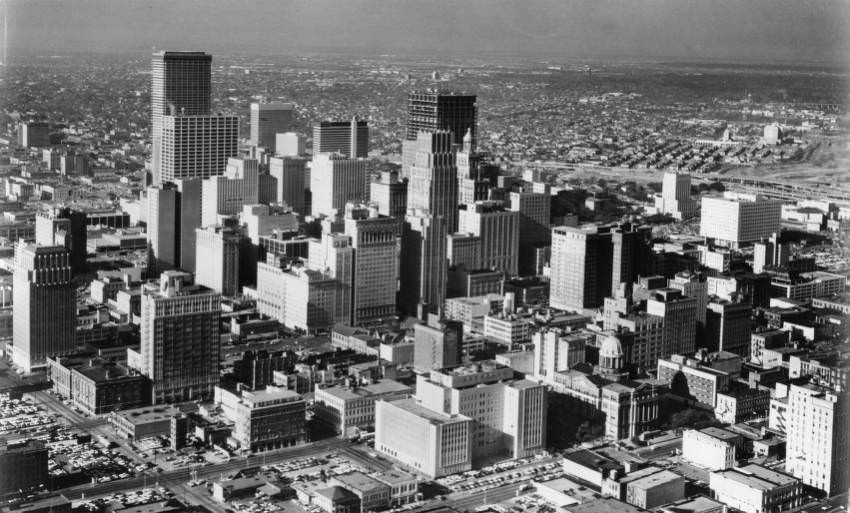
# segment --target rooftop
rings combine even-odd
[[[393,401],[388,403],[395,407],[422,418],[434,424],[447,424],[469,420],[469,418],[462,415],[449,415],[431,410],[421,405],[413,399],[409,398]]]
[[[671,482],[682,479],[682,476],[671,471],[667,470],[662,470],[662,471],[654,473],[632,481],[629,486],[645,489],[654,487],[662,484]]]

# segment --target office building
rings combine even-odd
[[[611,230],[611,249],[612,253],[611,266],[611,295],[615,296],[622,283],[631,284],[637,281],[638,276],[648,274],[648,264],[649,246],[648,242],[651,237],[651,230],[635,227],[626,223]]]
[[[290,103],[274,102],[276,103],[250,103],[250,144],[270,149],[275,150],[276,134],[287,132],[292,129],[294,114],[294,105]]]
[[[417,379],[416,400],[423,407],[445,414],[459,414],[470,418],[470,441],[473,466],[498,456],[506,456],[513,459],[527,457],[545,449],[546,403],[546,386],[523,379],[514,379],[514,370],[490,360],[442,369],[432,369],[429,374],[420,374]]]
[[[830,494],[843,493],[850,485],[850,442],[847,435],[850,431],[850,404],[847,391],[833,387],[821,386],[809,383],[792,383],[788,386],[787,403],[787,411],[785,415],[786,437],[786,471],[798,478],[806,485],[811,486]]]
[[[518,263],[520,228],[520,215],[518,211],[506,210],[500,201],[482,201],[462,206],[458,212],[458,232],[471,234],[478,237],[481,245],[479,267],[487,269],[501,271],[511,276],[518,274]]]
[[[697,209],[697,203],[691,197],[691,193],[690,174],[686,173],[672,172],[665,172],[662,183],[662,194],[656,194],[654,200],[656,213],[671,215],[674,219],[681,220],[695,216]]]
[[[626,382],[614,382],[603,386],[601,392],[601,410],[605,416],[605,438],[614,441],[629,439],[634,439],[644,432],[651,430],[659,416],[659,395],[655,386]],[[600,363],[605,355],[601,347],[600,352]],[[610,369],[617,371],[616,366]],[[599,365],[604,368],[604,362]],[[603,377],[607,374],[603,371]]]
[[[212,56],[201,52],[178,52],[164,51],[153,54],[151,72],[151,122],[152,162],[154,174],[154,183],[160,183],[161,179],[158,175],[159,155],[163,130],[163,116],[170,115],[202,116],[210,114],[211,100],[211,68]]]
[[[519,269],[522,274],[535,274],[535,247],[550,245],[551,239],[551,195],[548,184],[534,184],[535,190],[523,190],[519,192],[511,192],[509,196],[511,210],[519,213],[519,234],[518,249]],[[538,190],[537,185],[541,186]]]
[[[428,90],[430,91],[411,92],[408,97],[408,102],[406,136],[406,140],[416,140],[420,132],[448,131],[452,133],[451,144],[460,146],[464,137],[469,131],[471,138],[471,150],[475,151],[477,140],[477,108],[475,95],[444,91]]]
[[[790,261],[791,246],[789,243],[781,241],[777,233],[773,233],[770,237],[754,244],[753,251],[753,273],[762,273],[768,268],[785,266]]]
[[[323,121],[313,125],[313,157],[321,153],[339,153],[349,159],[367,158],[369,149],[369,133],[368,122],[354,118],[350,121]]]
[[[275,201],[284,204],[299,214],[306,215],[306,194],[308,186],[308,171],[307,167],[308,161],[305,157],[293,156],[283,156],[281,157],[270,157],[269,162],[269,174],[276,179],[275,190]]]
[[[369,198],[371,202],[377,205],[379,214],[392,217],[402,223],[407,211],[407,195],[408,183],[406,179],[399,179],[398,173],[394,171],[382,172],[370,185],[370,189]]]
[[[87,213],[67,208],[51,208],[50,210],[37,212],[35,222],[35,238],[36,244],[44,246],[65,246],[70,252],[72,272],[76,275],[85,272],[87,265]]]
[[[4,497],[8,494],[33,491],[42,485],[46,486],[50,485],[48,469],[48,450],[41,441],[33,440],[26,440],[21,443],[11,444],[5,439],[0,439],[0,497]]]
[[[283,258],[259,263],[257,267],[257,308],[260,313],[273,318],[290,328],[298,328],[312,333],[319,329],[325,329],[340,321],[344,320],[349,311],[338,311],[338,300],[339,282],[327,273],[309,268],[302,264],[295,263],[288,265]]]
[[[224,296],[236,296],[240,291],[240,246],[242,238],[240,231],[229,227],[211,226],[206,228],[197,228],[196,233],[196,254],[200,260],[196,265],[197,269],[195,279],[196,284],[213,290]]]
[[[306,153],[306,142],[303,136],[295,132],[275,133],[275,145],[274,152],[276,156],[285,157],[295,157],[304,156]]]
[[[397,312],[396,302],[400,262],[400,225],[397,219],[390,217],[379,217],[376,209],[355,209],[349,203],[345,218],[345,234],[349,236],[354,253],[351,312],[351,322],[356,325],[392,318]]]
[[[392,380],[385,379],[364,385],[360,385],[354,382],[349,385],[331,386],[327,387],[317,386],[314,395],[314,409],[315,417],[334,429],[336,433],[343,437],[357,436],[360,432],[373,432],[375,425],[375,405],[378,400],[385,400],[390,401],[409,397],[412,392],[412,388]]]
[[[709,486],[715,498],[728,506],[744,513],[778,513],[796,508],[802,504],[804,496],[800,480],[788,475],[757,464],[749,464],[744,466],[732,469],[712,472],[709,479]]]
[[[51,148],[46,148],[42,150],[42,161],[49,172],[50,171],[59,171],[60,167],[60,152],[55,149]]]
[[[420,209],[435,217],[442,217],[445,221],[449,233],[454,233],[457,227],[458,195],[456,154],[452,146],[452,133],[447,131],[438,131],[434,132],[423,132],[417,135],[412,151],[416,153],[409,171],[407,208]]]
[[[559,226],[552,229],[552,251],[550,269],[550,294],[549,303],[551,307],[562,310],[580,311],[600,307],[611,289],[611,266],[612,258],[611,235],[607,233],[599,233],[595,227],[578,228]]]
[[[532,339],[534,346],[534,370],[533,374],[536,379],[547,381],[551,381],[556,373],[567,370],[580,363],[584,363],[586,358],[586,346],[595,338],[594,334],[580,332],[568,333],[555,329],[544,329],[533,334]]]
[[[330,278],[335,281],[336,291],[333,295],[335,302],[332,310],[334,314],[333,323],[353,324],[351,320],[354,278],[354,252],[350,235],[342,233],[331,233],[326,230],[321,235],[320,240],[310,240],[308,252],[309,255],[308,264],[310,269],[320,270]]]
[[[75,332],[77,324],[76,311],[76,288],[72,282],[72,271],[69,252],[64,246],[39,246],[19,242],[15,249],[13,281],[12,330],[13,349],[12,362],[29,374],[36,367],[44,366],[47,357],[69,354],[76,350]]]
[[[426,372],[432,370],[456,366],[461,363],[462,355],[463,331],[463,324],[457,321],[438,321],[433,316],[429,316],[429,324],[415,324],[414,329],[414,368]]]
[[[675,354],[682,354],[691,353],[696,350],[697,302],[696,298],[684,297],[679,289],[665,288],[655,290],[647,301],[646,311],[648,315],[657,316],[663,318],[663,330],[661,354],[665,357]]]
[[[377,401],[375,408],[375,450],[401,464],[413,471],[432,479],[442,476],[470,470],[472,466],[471,443],[471,419],[459,414],[446,414],[431,410],[421,405],[412,398],[393,401]]]
[[[625,502],[642,509],[652,511],[663,505],[686,497],[685,493],[686,481],[684,477],[674,472],[667,470],[660,470],[629,481],[626,485]]]
[[[45,147],[50,145],[50,130],[49,125],[45,122],[23,122],[18,125],[18,145],[27,148],[32,148]]]
[[[714,298],[707,304],[706,323],[706,340],[709,344],[709,351],[725,351],[733,353],[745,358],[749,356],[752,327],[751,321],[752,307],[748,302],[735,302]]]
[[[678,273],[672,278],[668,280],[668,287],[674,289],[680,290],[685,297],[696,299],[696,320],[699,331],[705,324],[708,300],[707,283],[704,275],[697,274],[690,271],[683,271]]]
[[[292,391],[272,386],[260,390],[232,392],[220,387],[215,388],[215,403],[221,407],[225,416],[233,422],[233,437],[242,449],[253,453],[273,450],[300,444],[306,442],[306,403],[300,395]]]
[[[196,178],[203,179],[224,174],[229,158],[238,156],[239,128],[238,117],[219,115],[160,115],[161,132],[158,152],[154,153],[154,158],[158,158],[157,170],[159,179],[153,183],[172,182],[179,179]]]
[[[725,437],[714,436],[714,432],[702,430],[688,429],[683,432],[682,439],[682,455],[685,460],[699,467],[711,470],[724,470],[734,467],[736,462],[736,446],[735,441]]]
[[[147,228],[146,232],[148,248],[148,266],[154,275],[164,270],[180,267],[180,246],[178,241],[181,226],[180,222],[179,193],[174,187],[148,187],[147,192]],[[198,220],[200,226],[200,215]]]
[[[334,217],[342,213],[347,202],[359,202],[365,198],[366,160],[346,158],[342,153],[321,153],[313,157],[310,172],[310,189],[312,196],[312,215],[316,217],[321,216]]]
[[[87,354],[81,357],[48,357],[47,362],[47,374],[53,385],[53,391],[71,402],[73,406],[88,415],[102,415],[121,410],[147,405],[150,401],[150,382],[146,377],[132,371],[123,365],[93,358]]]
[[[398,307],[409,315],[416,315],[421,308],[428,312],[437,312],[442,310],[446,294],[447,272],[447,240],[448,230],[445,218],[427,213],[421,210],[409,210],[403,230],[400,262],[401,266]]]
[[[714,408],[716,404],[716,394],[727,390],[732,378],[730,373],[715,369],[693,358],[689,358],[682,355],[674,355],[669,358],[658,359],[657,370],[657,380],[668,384],[672,393],[691,399],[707,407]]]
[[[214,226],[219,224],[219,216],[233,216],[239,214],[245,205],[251,205],[259,203],[259,164],[256,159],[228,158],[225,172],[223,176],[213,176],[202,181],[202,226]]]
[[[67,151],[60,156],[59,165],[59,173],[63,176],[83,176],[89,174],[89,159],[88,155],[71,151]]]
[[[742,387],[733,389],[726,392],[717,392],[716,397],[716,404],[714,410],[715,418],[726,424],[736,424],[749,421],[767,419],[770,401],[770,394],[769,390]]]
[[[722,197],[703,197],[701,203],[701,213],[700,236],[706,237],[736,248],[742,244],[756,242],[780,231],[782,201],[777,200],[769,200],[753,195],[737,194],[728,192]]]
[[[128,350],[128,362],[135,360],[138,370],[152,381],[152,403],[158,404],[197,400],[210,400],[213,395],[213,389],[219,382],[220,345],[219,330],[221,311],[221,297],[218,293],[191,283],[191,274],[175,271],[167,271],[161,274],[159,283],[146,284],[143,288],[141,298],[140,349],[137,357]]]

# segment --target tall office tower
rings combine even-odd
[[[239,272],[240,264],[239,256],[240,250],[241,234],[239,230],[229,227],[208,227],[196,229],[196,254],[202,261],[195,265],[197,269],[195,277],[196,284],[209,288],[225,296],[236,296],[239,292],[240,276]]]
[[[274,151],[277,156],[286,157],[293,157],[304,156],[306,153],[306,144],[305,139],[302,135],[292,132],[281,133],[275,134],[275,146]]]
[[[149,271],[155,275],[165,270],[180,267],[180,247],[178,240],[180,226],[179,207],[179,193],[175,188],[168,186],[166,187],[148,187],[147,192],[147,229],[148,261]]]
[[[581,333],[568,334],[556,329],[545,329],[532,334],[532,342],[534,347],[533,374],[536,379],[552,382],[556,373],[568,370],[577,364],[585,362],[587,344],[591,341],[591,335],[585,335]]]
[[[370,201],[378,205],[378,212],[382,215],[393,217],[401,222],[403,222],[407,209],[407,196],[408,182],[406,179],[400,180],[397,171],[385,171],[374,181],[370,185]]]
[[[202,52],[174,52],[164,51],[155,53],[152,58],[151,89],[151,104],[152,112],[151,121],[152,163],[154,175],[154,183],[160,183],[160,178],[158,174],[159,156],[163,126],[162,116],[171,114],[175,115],[180,114],[189,116],[209,114],[211,105],[211,68],[212,56]]]
[[[52,171],[58,171],[60,168],[60,159],[61,155],[60,152],[55,149],[51,148],[46,148],[42,150],[42,162],[46,165],[47,170]]]
[[[70,252],[72,271],[74,275],[85,272],[87,265],[87,216],[85,212],[63,207],[39,212],[36,217],[35,240],[38,245],[48,246],[61,245],[67,248]]]
[[[577,311],[599,307],[610,291],[612,252],[611,233],[598,233],[596,227],[579,228],[560,226],[552,229],[552,244],[550,270],[551,276],[549,305],[556,309]]]
[[[35,367],[43,365],[47,357],[72,353],[76,348],[76,289],[72,282],[72,270],[69,251],[64,246],[40,246],[19,242],[15,249],[15,256],[13,276],[13,307],[12,311],[13,363],[28,373]]]
[[[367,210],[350,208],[350,204],[346,208],[345,227],[345,234],[350,236],[354,253],[353,276],[352,323],[356,325],[393,317],[397,314],[396,297],[398,287],[400,246],[399,220],[391,217],[378,217],[376,207]]]
[[[152,381],[152,399],[155,404],[211,399],[214,388],[219,382],[220,346],[219,329],[221,314],[221,295],[204,287],[191,284],[191,274],[177,271],[166,271],[161,274],[159,284],[152,283],[143,286],[141,300],[140,347],[138,359],[132,358],[139,366],[138,370]]]
[[[836,388],[810,383],[792,383],[788,387],[787,408],[785,471],[802,480],[805,485],[822,490],[831,495],[846,492],[850,484],[850,441],[847,436],[850,431],[850,397],[845,389]]]
[[[341,233],[331,233],[325,228],[319,240],[311,240],[308,247],[308,264],[310,269],[318,270],[336,282],[335,303],[332,308],[333,316],[333,322],[338,322],[350,325],[352,322],[351,318],[354,274],[354,252],[349,235]]]
[[[510,209],[519,213],[518,273],[525,275],[535,274],[538,267],[538,253],[541,249],[551,245],[551,195],[549,185],[544,183],[533,184],[531,190],[526,189],[519,192],[511,192],[509,196]]]
[[[60,156],[59,173],[63,176],[72,176],[70,175],[80,176],[87,175],[89,171],[89,160],[88,155],[71,151],[69,151]]]
[[[791,245],[786,242],[780,242],[780,238],[777,233],[773,233],[768,239],[754,244],[753,261],[753,273],[761,273],[768,267],[781,266],[786,265],[790,259]]]
[[[433,216],[444,217],[448,229],[450,233],[456,232],[458,201],[456,154],[452,146],[452,134],[448,131],[438,131],[436,132],[422,132],[417,136],[415,148],[415,158],[409,173],[407,208],[423,209]]]
[[[195,178],[174,180],[177,192],[178,218],[178,230],[176,242],[178,266],[185,271],[194,272],[196,263],[195,253],[196,249],[196,229],[202,226],[202,216],[203,180]]]
[[[742,301],[737,296],[736,302],[715,298],[708,302],[706,317],[706,340],[709,345],[708,349],[712,351],[725,351],[737,354],[746,360],[749,356],[752,327],[751,322],[752,307],[750,303]]]
[[[46,122],[33,122],[31,121],[18,124],[18,144],[25,148],[45,147],[50,145],[49,126]]]
[[[649,240],[651,236],[651,230],[639,228],[626,224],[611,230],[612,257],[611,295],[615,296],[617,290],[623,282],[630,284],[636,281],[639,274],[647,274],[649,270]]]
[[[179,179],[194,178],[207,178],[224,174],[229,158],[238,156],[239,127],[238,117],[218,115],[212,116],[192,115],[179,116],[166,115],[158,117],[161,129],[159,152],[153,156],[158,159],[157,171],[159,179],[153,183],[172,182]]]
[[[228,158],[224,176],[216,176],[203,180],[202,191],[202,226],[212,226],[218,224],[218,216],[232,216],[240,213],[245,205],[257,204],[259,200],[259,165],[257,159]]]
[[[663,318],[662,354],[666,358],[674,354],[689,354],[694,352],[696,348],[696,316],[697,302],[696,298],[686,297],[677,289],[667,288],[653,291],[652,295],[647,301],[646,314]]]
[[[457,152],[457,160],[458,196],[459,204],[467,204],[482,200],[490,199],[491,189],[497,186],[497,181],[500,170],[498,166],[485,161],[486,155],[472,152],[471,148],[472,142],[471,134],[468,130],[463,140],[462,150]]]
[[[458,232],[472,234],[480,238],[481,248],[481,268],[501,271],[511,276],[515,276],[518,272],[519,235],[520,216],[519,212],[505,209],[502,201],[482,201],[461,206],[459,213]]]
[[[288,265],[285,258],[275,257],[269,253],[267,262],[262,262],[257,265],[257,308],[259,313],[274,318],[289,328],[298,328],[312,333],[319,329],[328,329],[348,312],[337,312],[339,283],[336,279],[321,271],[299,264]]]
[[[350,121],[323,121],[313,125],[313,156],[322,153],[339,153],[348,158],[367,158],[369,149],[369,130],[367,121],[359,121],[355,117]]]
[[[407,215],[402,238],[400,283],[398,304],[400,309],[409,315],[421,314],[420,307],[429,313],[442,311],[446,293],[447,269],[447,226],[444,218],[420,211],[412,210]]]
[[[662,183],[662,193],[654,196],[655,208],[659,213],[668,214],[675,218],[680,220],[692,217],[696,214],[697,208],[696,202],[691,198],[690,181],[690,174],[686,173],[670,172],[665,172]]]
[[[307,159],[299,156],[285,156],[283,157],[270,157],[269,162],[269,172],[276,180],[276,189],[275,194],[276,202],[284,203],[299,214],[306,215],[305,206],[306,190],[308,185],[307,178]]]
[[[546,440],[546,389],[545,385],[514,377],[514,370],[490,360],[451,368],[433,369],[429,375],[421,374],[417,377],[416,398],[424,408],[445,414],[460,414],[472,419],[471,440],[473,464],[477,465],[494,457],[503,456],[518,458],[529,456],[544,449]]]
[[[429,316],[428,324],[414,324],[414,367],[418,370],[424,372],[452,367],[462,363],[463,323],[459,321],[440,321],[434,316]]]
[[[276,103],[250,103],[250,141],[251,145],[274,149],[276,134],[287,132],[292,129],[294,113],[294,105],[290,103],[274,102]]]
[[[463,142],[463,138],[469,130],[471,138],[470,150],[475,152],[477,140],[477,114],[476,95],[434,90],[411,92],[408,97],[408,104],[406,136],[406,140],[417,140],[419,132],[452,131],[452,144],[460,146]]]
[[[340,153],[320,153],[314,157],[310,171],[310,188],[312,195],[312,215],[317,217],[322,215],[332,217],[342,212],[347,202],[358,202],[363,199],[365,192],[366,164],[365,160],[347,158]]]
[[[703,197],[701,203],[700,236],[714,239],[733,247],[737,247],[743,244],[758,241],[780,231],[782,200],[769,200],[753,195],[726,192],[723,197]]]

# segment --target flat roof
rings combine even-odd
[[[570,513],[597,513],[601,511],[608,513],[641,513],[645,511],[629,504],[609,497],[605,497],[582,503],[563,507],[564,510]]]
[[[411,388],[399,382],[388,379],[383,379],[375,383],[351,388],[343,386],[335,386],[322,389],[325,393],[344,400],[348,400],[390,393],[396,393],[412,392]]]
[[[773,471],[755,464],[751,464],[744,467],[739,467],[723,471],[719,471],[716,473],[726,478],[745,485],[751,488],[764,491],[771,490],[777,487],[784,486],[798,482],[798,480],[790,476]]]
[[[635,480],[628,485],[644,489],[645,489],[682,479],[682,476],[671,471],[667,470],[662,470],[659,472],[653,473]]]
[[[724,504],[705,496],[697,496],[692,498],[691,498],[663,507],[662,510],[669,513],[698,513],[725,506]]]
[[[442,424],[454,423],[456,422],[470,420],[468,417],[461,415],[449,415],[431,410],[418,403],[411,398],[387,402],[391,405],[427,420],[433,423]]]
[[[571,452],[564,455],[564,459],[572,461],[586,467],[599,470],[608,469],[617,469],[622,468],[621,464],[611,459],[606,456],[590,450],[582,449],[577,451]]]

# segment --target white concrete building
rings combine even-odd
[[[782,201],[765,199],[751,195],[737,194],[728,192],[722,197],[703,197],[701,207],[701,214],[700,235],[736,247],[742,244],[755,242],[767,237],[780,230]]]
[[[344,209],[346,203],[350,201],[358,202],[364,199],[366,182],[366,161],[361,159],[354,159],[348,158],[338,153],[321,153],[314,156],[310,170],[310,189],[312,193],[312,215],[333,217]]]
[[[734,443],[716,437],[702,431],[689,429],[684,431],[682,445],[682,455],[684,459],[695,465],[711,470],[721,470],[733,467],[735,463],[736,448]]]
[[[691,198],[690,183],[690,175],[687,173],[669,172],[665,172],[662,183],[662,193],[654,197],[655,208],[658,213],[667,214],[679,220],[691,217],[697,212],[697,203]]]
[[[726,504],[731,508],[747,513],[777,513],[795,508],[801,504],[803,495],[802,488],[800,481],[791,476],[767,468],[759,465],[751,464],[733,469],[711,472],[709,485],[716,499]]]
[[[207,287],[225,296],[235,296],[239,291],[239,283],[240,279],[239,270],[239,259],[241,234],[235,229],[211,226],[209,227],[196,229],[196,270],[195,280],[197,284]]]
[[[240,213],[245,205],[255,204],[259,202],[259,165],[257,159],[228,158],[224,176],[210,177],[202,182],[202,226],[213,226],[219,224],[219,216],[232,216]]]

